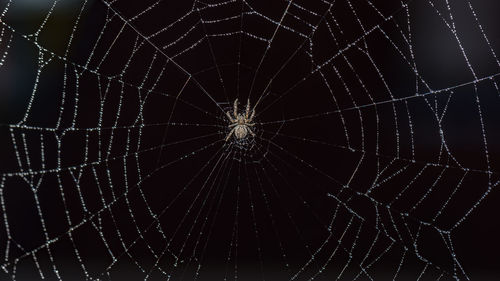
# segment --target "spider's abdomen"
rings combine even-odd
[[[235,129],[234,133],[236,137],[236,138],[241,139],[245,138],[247,134],[247,129],[245,125],[238,125]]]

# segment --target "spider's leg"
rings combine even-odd
[[[235,123],[236,122],[230,114],[230,111],[227,111],[226,114],[229,119],[231,123]]]
[[[248,98],[247,102],[245,114],[245,118],[247,121],[249,116],[250,110],[250,102]]]
[[[249,117],[248,122],[251,122],[253,119],[255,115],[255,107],[252,111],[250,118]]]
[[[227,142],[229,138],[230,138],[235,130],[235,126],[230,132],[225,139],[226,143]]]
[[[248,133],[249,131],[252,136],[256,136],[256,134],[250,129],[252,128],[247,127]]]
[[[233,108],[234,110],[234,117],[237,118],[238,114],[237,116],[238,110],[238,100],[237,98],[234,102]]]

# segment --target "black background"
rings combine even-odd
[[[5,29],[0,50],[10,49],[0,74],[3,99],[0,120],[2,211],[1,252],[10,249],[3,273],[6,279],[40,280],[37,262],[44,277],[56,280],[55,268],[64,281],[94,278],[121,280],[159,279],[198,280],[288,280],[298,273],[297,279],[346,280],[369,280],[360,265],[376,280],[398,279],[443,280],[453,279],[494,280],[499,278],[498,174],[500,147],[499,118],[498,64],[493,53],[499,51],[498,6],[494,1],[475,1],[472,6],[488,39],[487,44],[467,1],[452,1],[450,14],[444,1],[409,1],[407,8],[398,1],[337,1],[327,14],[328,1],[293,1],[319,17],[283,1],[214,2],[168,1],[118,1],[109,8],[104,1],[87,1],[74,32],[75,21],[82,6],[77,0],[58,4],[37,36],[22,37],[35,32],[51,7],[51,2],[27,9],[25,1],[14,3],[2,21]],[[225,114],[238,97],[240,113],[248,99],[255,108],[255,137],[225,142],[228,122]],[[42,71],[36,93],[32,95],[40,53],[45,60],[55,55]],[[297,33],[311,35],[312,28],[303,22],[318,26],[311,41]],[[451,23],[451,14],[460,43],[444,22]],[[465,273],[452,261],[452,249]],[[72,45],[66,54],[66,46],[73,31]],[[403,35],[411,37],[411,52]],[[433,221],[437,211],[446,204],[440,216]],[[441,128],[448,147],[442,147]],[[252,35],[271,40],[269,45]],[[281,27],[276,27],[286,9]],[[129,20],[145,9],[144,15]],[[169,25],[166,31],[150,36]],[[238,16],[223,22],[213,21]],[[132,52],[135,43],[142,46]]]

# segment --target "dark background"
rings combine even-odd
[[[342,1],[330,5],[328,1],[249,1],[245,2],[117,1],[109,5],[102,1],[62,1],[51,10],[52,2],[13,1],[2,20],[0,55],[7,52],[0,70],[0,181],[3,222],[0,227],[0,253],[7,253],[2,264],[3,278],[19,280],[55,279],[72,280],[96,279],[133,280],[145,279],[200,280],[310,280],[371,280],[453,280],[495,280],[499,278],[498,174],[500,149],[498,72],[499,26],[496,14],[500,7],[495,1],[450,1],[450,11],[444,1]],[[225,142],[228,122],[224,114],[238,97],[241,112],[249,99],[256,112],[255,137]]]

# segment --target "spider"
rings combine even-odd
[[[227,117],[231,123],[228,127],[233,129],[231,130],[225,139],[227,142],[234,132],[235,137],[239,140],[246,138],[248,134],[255,136],[255,133],[249,128],[256,124],[252,123],[255,113],[255,108],[250,112],[250,100],[247,101],[245,113],[238,113],[238,99],[235,99],[233,107],[233,116],[231,116],[230,111],[226,112]]]

